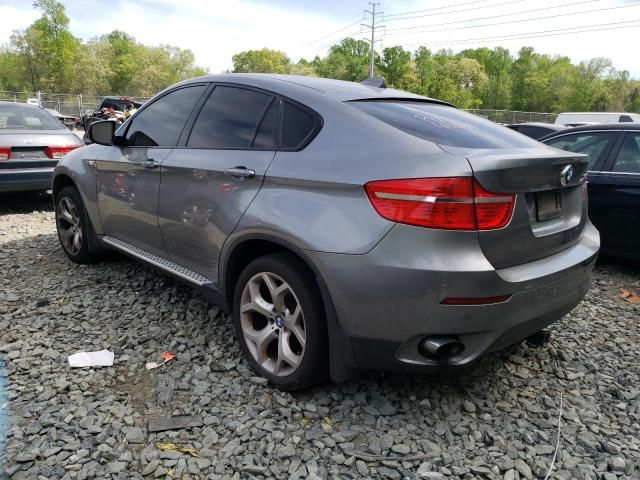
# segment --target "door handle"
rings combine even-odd
[[[242,166],[237,167],[225,169],[225,173],[230,176],[238,179],[251,178],[255,176],[255,171],[251,169],[247,169],[246,167]]]
[[[156,161],[152,159],[150,159],[143,162],[143,166],[147,169],[153,169],[158,168],[160,164]]]

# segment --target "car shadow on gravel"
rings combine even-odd
[[[29,213],[37,211],[53,211],[53,207],[52,198],[50,194],[46,192],[35,191],[32,192],[0,193],[0,216],[12,214]]]

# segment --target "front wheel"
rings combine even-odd
[[[96,254],[90,249],[90,243],[92,240],[93,230],[90,224],[81,196],[75,187],[64,187],[57,195],[55,200],[56,204],[56,224],[59,240],[65,253],[70,259],[76,263],[83,264],[93,263],[98,259]]]
[[[280,253],[265,256],[252,261],[242,272],[235,288],[233,316],[235,329],[244,355],[255,372],[268,379],[271,384],[283,390],[299,389],[324,380],[328,364],[326,322],[321,298],[313,277],[304,264],[291,254]]]

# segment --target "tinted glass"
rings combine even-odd
[[[310,114],[298,107],[289,103],[285,103],[283,112],[282,133],[282,148],[298,148],[314,130],[316,124],[314,119]]]
[[[190,135],[188,145],[193,147],[214,148],[245,148],[249,147],[265,110],[272,97],[266,94],[254,91],[232,87],[218,86],[212,93],[201,110]]]
[[[553,147],[576,153],[583,153],[588,155],[589,170],[598,169],[603,153],[611,142],[615,140],[617,133],[607,132],[586,132],[563,136],[548,140],[545,143]]]
[[[624,122],[633,122],[633,119],[629,116],[627,115],[623,115],[619,117],[619,122],[623,123]]]
[[[194,86],[179,89],[171,92],[155,101],[146,108],[132,118],[131,122],[126,135],[126,143],[130,146],[142,146],[151,147],[155,146],[172,147],[176,145],[185,124],[196,103],[206,88],[205,86]]]
[[[269,107],[259,127],[252,146],[259,148],[275,148],[277,144],[278,118],[279,108],[279,101],[274,100]]]
[[[453,107],[423,102],[363,101],[357,101],[349,103],[357,108],[402,131],[420,138],[439,144],[456,147],[471,148],[513,148],[536,147],[535,142],[509,129],[474,115],[464,112]]]
[[[616,159],[612,170],[616,172],[633,173],[640,173],[640,133],[627,133],[626,137]]]
[[[28,107],[18,104],[2,104],[0,107],[0,129],[35,130],[57,130],[66,128],[60,122],[47,112],[37,107]]]

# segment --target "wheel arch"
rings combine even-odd
[[[70,186],[78,188],[76,184],[70,176],[64,173],[60,173],[55,176],[53,180],[52,190],[52,194],[54,201],[59,192],[64,188]]]
[[[223,291],[230,311],[233,309],[233,296],[236,283],[243,269],[252,261],[259,257],[273,253],[284,252],[292,254],[302,262],[312,274],[320,291],[323,305],[325,311],[329,341],[329,362],[331,379],[336,382],[346,381],[356,375],[357,369],[349,338],[342,329],[328,288],[318,269],[304,251],[286,240],[268,234],[252,233],[236,239],[226,248],[220,263],[220,286]]]

